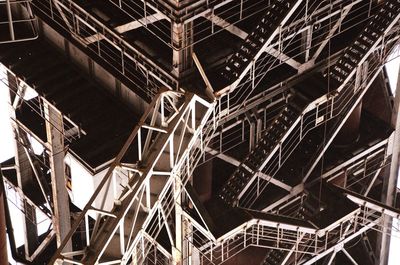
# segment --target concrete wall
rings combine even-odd
[[[78,208],[83,209],[106,174],[109,168],[108,167],[94,174],[94,175],[72,155],[68,153],[65,158],[65,162],[71,169],[71,175],[72,191],[69,193],[71,200]],[[93,206],[100,209],[111,210],[114,205],[114,187],[112,181],[110,185],[106,185],[100,192],[98,197],[94,202]],[[118,197],[128,182],[127,176],[127,172],[123,172],[123,174],[116,175],[115,181],[116,185],[116,189],[115,190]],[[95,219],[95,213],[90,215]]]

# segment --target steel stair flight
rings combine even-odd
[[[250,207],[270,182],[274,181],[273,177],[292,151],[310,130],[337,116],[351,111],[351,104],[360,98],[366,91],[367,86],[356,91],[350,83],[357,70],[371,54],[382,39],[383,35],[389,31],[400,18],[400,0],[383,2],[377,11],[371,18],[361,33],[340,58],[324,75],[330,77],[330,93],[308,104],[304,104],[304,96],[297,94],[288,99],[288,104],[266,131],[258,145],[248,155],[223,187],[219,196],[230,205],[239,205],[243,207]],[[264,177],[259,184],[261,171]],[[301,100],[303,104],[298,104]]]
[[[257,60],[272,41],[279,33],[281,28],[295,11],[302,1],[300,0],[275,0],[268,6],[267,10],[262,18],[253,31],[248,35],[239,48],[228,60],[225,67],[222,72],[222,74],[231,84],[228,86],[229,90],[234,90],[240,82],[250,70],[252,67],[253,62]]]

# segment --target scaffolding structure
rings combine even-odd
[[[10,51],[0,52],[0,89],[5,88],[9,91],[9,113],[15,139],[16,159],[0,167],[8,200],[24,213],[25,240],[22,261],[40,264],[240,264],[240,257],[250,258],[253,252],[261,253],[255,264],[271,265],[276,264],[342,264],[362,264],[363,255],[368,254],[368,264],[387,264],[389,238],[395,229],[391,219],[400,219],[400,210],[396,204],[396,185],[400,148],[400,92],[389,96],[384,67],[398,52],[400,41],[400,0],[237,0],[162,0],[15,0],[0,1],[0,10],[8,17],[0,26],[9,29],[0,43]],[[93,191],[79,210],[71,209],[71,166],[65,163],[67,157],[72,157],[95,178]],[[212,168],[213,163],[226,169],[210,169],[209,178],[213,178],[208,197],[202,193],[196,175],[208,175],[198,168]],[[41,61],[44,47],[53,42],[69,59]],[[39,210],[50,225],[43,237],[39,238],[37,217]],[[388,102],[374,104],[367,101],[379,96]],[[360,112],[366,113],[366,125],[360,126]],[[44,147],[40,155],[33,149],[34,142]],[[75,63],[84,70],[62,69]],[[378,108],[390,112],[385,118]],[[96,86],[108,88],[107,95]],[[52,258],[43,259],[49,251]],[[23,34],[15,35],[17,27]]]

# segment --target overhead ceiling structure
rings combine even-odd
[[[276,265],[387,264],[393,220],[400,218],[397,182],[400,148],[400,85],[392,92],[384,65],[399,54],[400,32],[400,0],[86,0],[0,0],[0,35],[0,88],[8,91],[9,114],[15,140],[15,157],[0,164],[3,182],[0,226],[6,226],[13,259],[28,264],[245,264]],[[19,208],[23,214],[24,244],[19,248],[15,242],[10,206]],[[44,233],[38,230],[43,218],[49,224]],[[0,242],[5,242],[5,235],[1,234]]]

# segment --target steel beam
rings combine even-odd
[[[132,21],[116,27],[114,29],[116,32],[121,34],[132,30],[140,28],[161,20],[166,19],[164,15],[160,13],[157,13],[151,16],[142,18],[138,20]],[[106,37],[102,34],[99,33],[94,35],[86,37],[85,39],[85,43],[90,44],[101,40],[105,38]]]
[[[178,233],[172,234],[169,221],[174,221],[175,217],[180,220],[181,216],[179,209],[174,207],[182,188],[190,178],[209,138],[208,129],[204,130],[207,121],[214,111],[214,104],[210,103],[191,93],[186,93],[167,91],[162,91],[151,103],[103,178],[72,228],[52,259],[50,263],[60,260],[89,264],[94,264],[104,261],[106,249],[112,253],[112,263],[125,264],[131,259],[135,260],[140,264],[146,261],[149,250],[141,232],[145,231],[155,239],[165,226],[175,253],[173,255],[175,262],[181,261],[182,250],[181,243],[178,239],[181,235],[181,228],[177,228]],[[113,177],[121,169],[121,160],[132,144],[137,144],[138,159],[134,173],[123,185],[118,181],[113,181]],[[74,234],[84,221],[86,225],[86,244],[91,248],[89,253],[87,248],[79,251],[88,254],[83,257],[73,257],[74,253],[64,252],[65,244]],[[88,226],[88,214],[94,210],[97,214],[96,222],[93,229]],[[111,241],[118,238],[122,248],[115,250]],[[105,204],[106,200],[111,203],[114,198],[114,204]],[[173,208],[178,216],[173,216]],[[130,223],[125,227],[128,218]],[[119,192],[114,192],[117,187]]]
[[[353,2],[352,4],[345,7],[340,13],[340,17],[336,22],[330,29],[327,36],[326,37],[319,45],[317,49],[312,56],[312,57],[308,63],[306,59],[306,64],[311,64],[313,65],[318,57],[329,42],[335,33],[340,27],[343,21],[346,17],[356,2]],[[303,68],[308,69],[309,67],[310,66],[306,66]]]
[[[354,265],[358,265],[358,264],[354,259],[348,252],[344,247],[342,250],[342,251],[353,264]]]
[[[310,265],[315,264],[315,262],[322,258],[330,253],[332,253],[340,247],[345,245],[347,243],[361,235],[363,233],[371,229],[379,224],[380,220],[380,219],[375,220],[377,221],[372,222],[361,228],[357,231],[351,235],[344,239],[338,244],[331,247],[321,252],[310,259],[303,263],[300,264],[303,265]]]
[[[234,166],[238,166],[242,163],[241,162],[233,157],[223,153],[221,153],[216,150],[209,147],[206,147],[205,151],[211,155],[215,156],[228,163]]]

